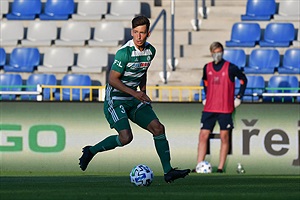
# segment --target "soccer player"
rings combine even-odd
[[[213,42],[210,46],[210,50],[213,61],[205,65],[203,69],[203,76],[204,88],[206,95],[206,99],[203,100],[204,108],[201,119],[201,129],[199,134],[198,149],[198,154],[197,161],[198,163],[205,160],[208,139],[210,134],[213,130],[216,122],[218,122],[220,127],[220,135],[221,143],[219,163],[217,173],[223,173],[223,169],[229,149],[229,133],[234,128],[233,125],[232,114],[235,108],[240,105],[243,96],[247,85],[247,79],[244,73],[235,65],[223,59],[223,55],[224,49],[222,44],[218,42]],[[240,81],[240,88],[238,93],[235,98],[235,80],[236,76]]]
[[[93,146],[84,146],[79,164],[81,169],[85,171],[89,163],[97,153],[110,150],[127,145],[133,140],[133,134],[130,126],[129,119],[142,128],[147,130],[152,133],[156,150],[162,165],[164,173],[164,178],[167,183],[171,182],[179,178],[183,178],[190,173],[190,169],[180,170],[172,168],[170,161],[170,153],[168,141],[166,137],[164,125],[159,120],[152,108],[151,103],[151,99],[147,96],[146,91],[147,71],[155,55],[156,50],[151,44],[146,41],[150,34],[149,30],[150,24],[149,19],[143,16],[137,16],[132,21],[131,39],[116,52],[115,59],[112,65],[106,90],[106,94],[104,104],[104,112],[110,127],[115,129],[119,135],[111,135]]]

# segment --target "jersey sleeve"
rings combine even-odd
[[[111,70],[117,71],[118,72],[122,74],[125,70],[128,60],[127,56],[126,51],[125,49],[119,49],[116,53],[113,64],[112,65]]]
[[[203,84],[205,95],[207,91],[207,76],[206,72],[207,64],[205,64],[203,68],[203,73],[202,80],[201,80]]]
[[[245,92],[247,84],[247,78],[245,74],[244,74],[242,70],[241,70],[236,66],[232,64],[232,66],[230,68],[231,74],[233,74],[233,77],[237,77],[239,79],[240,83],[240,87],[239,91],[237,95],[241,97],[239,98],[242,98]]]

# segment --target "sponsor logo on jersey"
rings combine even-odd
[[[117,60],[114,60],[113,66],[114,65],[115,65],[121,68],[122,68],[121,61]]]

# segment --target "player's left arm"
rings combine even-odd
[[[146,90],[147,76],[147,72],[141,77],[141,81],[139,85],[140,91],[144,92],[146,95]]]
[[[243,96],[245,92],[247,84],[247,78],[243,71],[236,66],[234,65],[233,64],[230,68],[231,72],[233,75],[233,77],[237,77],[239,79],[240,83],[240,88],[238,93],[236,97],[239,99],[241,99]]]

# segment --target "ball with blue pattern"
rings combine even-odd
[[[205,174],[212,173],[212,168],[211,164],[207,161],[202,161],[198,163],[196,167],[196,172],[199,173]]]
[[[135,184],[137,186],[150,186],[150,185],[152,182],[154,177],[153,172],[147,165],[143,164],[140,164],[134,167],[133,168],[130,173],[130,177],[131,183]]]

